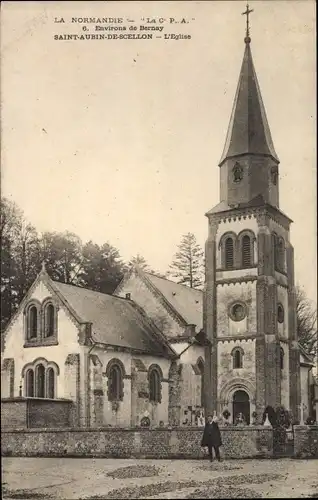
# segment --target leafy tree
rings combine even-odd
[[[82,285],[88,288],[105,293],[113,293],[123,276],[124,266],[117,249],[106,243],[100,246],[90,241],[84,245],[82,252],[82,270],[79,276]]]
[[[23,212],[19,208],[16,203],[12,202],[5,198],[1,198],[0,205],[0,239],[4,238],[8,238],[13,239],[17,233],[19,225],[23,219]]]
[[[15,285],[18,302],[20,302],[37,276],[40,268],[40,248],[38,235],[34,227],[27,223],[23,220],[19,226],[19,230],[13,246],[13,254],[15,265],[16,274]]]
[[[19,236],[19,232],[24,222],[23,213],[16,204],[5,198],[1,198],[0,229],[1,261],[1,330],[2,332],[19,304],[19,296],[17,286],[19,277],[16,262],[16,247]]]
[[[317,311],[313,304],[306,295],[304,290],[298,286],[296,288],[296,299],[297,321],[297,328],[298,340],[301,345],[308,354],[312,356],[316,356],[317,354],[318,341],[317,324]]]
[[[1,331],[4,329],[10,318],[15,307],[14,302],[14,297],[12,293],[12,283],[14,279],[15,273],[15,269],[12,269],[13,265],[11,257],[11,242],[6,236],[1,239]]]
[[[69,232],[60,233],[54,232],[44,232],[40,240],[40,245],[41,249],[40,253],[41,257],[41,261],[45,260],[47,272],[53,280],[60,281],[69,284],[79,284],[79,275],[82,270],[82,243],[79,237],[73,233]]]
[[[194,233],[188,233],[182,236],[181,242],[178,246],[178,250],[171,265],[169,266],[171,270],[169,274],[177,279],[178,283],[187,285],[191,288],[202,288],[204,281],[204,252],[197,242]]]

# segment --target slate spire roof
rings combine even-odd
[[[273,143],[259,86],[253,62],[250,44],[251,38],[245,37],[245,50],[237,88],[232,111],[223,153],[219,165],[220,167],[227,158],[245,154],[253,154],[270,156],[277,162],[279,162]]]

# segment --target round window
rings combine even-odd
[[[235,303],[237,304],[232,305],[230,309],[230,316],[232,320],[237,321],[242,321],[246,316],[246,308],[243,304],[239,303]]]
[[[280,304],[278,304],[277,311],[277,319],[279,323],[283,323],[284,321],[284,310],[282,305]]]

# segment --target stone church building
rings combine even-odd
[[[274,147],[253,63],[249,36],[246,35],[243,61],[223,153],[219,162],[220,202],[206,214],[208,221],[208,236],[205,249],[206,275],[204,291],[192,289],[134,268],[124,278],[112,296],[53,281],[43,268],[6,329],[4,350],[2,358],[2,398],[30,398],[72,401],[72,426],[140,426],[146,419],[150,425],[192,425],[202,410],[222,412],[227,408],[233,420],[238,412],[242,412],[250,424],[254,410],[261,417],[265,407],[283,405],[299,418],[300,403],[304,403],[304,415],[309,414],[310,400],[308,389],[312,362],[300,348],[297,340],[293,250],[289,236],[291,220],[279,207],[279,160]]]

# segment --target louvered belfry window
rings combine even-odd
[[[280,347],[280,369],[283,370],[284,368],[284,352],[283,348]]]
[[[277,242],[277,254],[278,252],[277,261],[277,270],[281,271],[282,272],[284,271],[285,263],[285,244],[283,239],[281,238],[279,238]]]
[[[233,269],[234,265],[234,248],[233,239],[231,238],[227,238],[225,242],[225,265],[226,269]]]
[[[249,267],[251,264],[251,241],[249,236],[245,235],[242,239],[242,260],[243,268]]]

